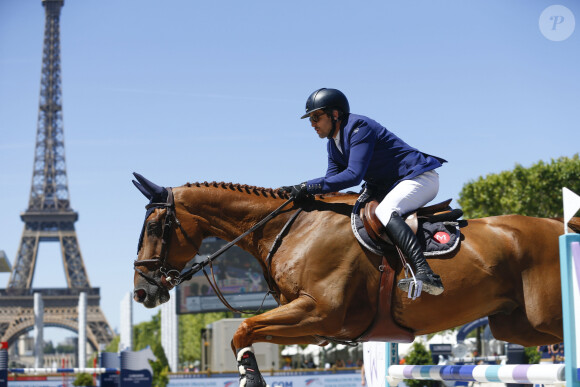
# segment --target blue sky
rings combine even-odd
[[[417,149],[446,158],[450,162],[440,169],[441,187],[438,199],[457,198],[463,184],[487,174],[577,153],[580,147],[580,32],[577,28],[566,41],[551,41],[540,31],[540,16],[547,7],[557,4],[567,7],[576,18],[580,17],[580,3],[573,1],[488,0],[458,1],[236,1],[66,0],[61,15],[62,84],[67,168],[72,206],[81,216],[75,227],[92,286],[101,287],[101,304],[112,327],[119,327],[120,299],[132,289],[132,266],[146,201],[130,182],[135,170],[161,185],[174,186],[191,181],[228,181],[271,187],[296,183],[325,174],[327,144],[318,138],[306,120],[300,120],[308,94],[321,86],[341,89],[349,98],[353,112],[373,117]],[[37,123],[44,15],[40,0],[0,0],[0,202],[4,205],[0,217],[0,246],[14,263],[23,225],[18,215],[28,206]],[[66,287],[58,245],[42,244],[34,287]],[[135,323],[149,318],[152,312],[134,305]],[[9,275],[0,273],[0,286],[5,286]]]

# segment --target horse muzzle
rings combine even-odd
[[[142,304],[148,308],[153,308],[158,306],[163,303],[164,303],[170,300],[169,290],[172,289],[165,286],[158,286],[150,283],[142,279],[136,282],[133,293],[133,297],[135,301]],[[161,283],[163,283],[163,279],[161,279]]]

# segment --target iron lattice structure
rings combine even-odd
[[[61,295],[56,316],[61,316],[48,324],[73,329],[77,316],[76,309],[79,291],[86,291],[89,295],[89,303],[93,310],[88,316],[89,321],[88,338],[95,347],[99,344],[107,344],[113,339],[112,331],[99,306],[99,288],[91,288],[82,257],[74,225],[78,218],[78,213],[71,210],[66,170],[62,102],[60,54],[60,13],[65,0],[41,0],[45,10],[45,24],[41,78],[40,99],[32,181],[28,208],[21,216],[24,226],[19,248],[6,291],[0,298],[0,306],[11,310],[12,314],[6,309],[0,315],[0,335],[3,341],[12,341],[14,335],[20,335],[35,323],[24,317],[31,314],[33,291],[32,284],[40,242],[60,242],[61,251],[68,289]],[[57,289],[43,289],[42,293],[48,295],[58,293]]]

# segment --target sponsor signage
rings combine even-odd
[[[353,371],[335,373],[325,372],[303,373],[299,374],[293,372],[283,373],[276,375],[270,375],[262,374],[266,382],[270,387],[361,387],[361,376],[360,371]],[[238,387],[239,383],[239,375],[232,375],[228,377],[224,376],[214,377],[197,377],[194,375],[171,375],[169,383],[167,387]]]

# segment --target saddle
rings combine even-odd
[[[384,233],[384,227],[376,216],[375,211],[379,203],[377,200],[361,195],[354,208],[351,218],[351,222],[354,233],[361,244],[378,255],[382,255],[382,262],[379,268],[381,272],[378,300],[377,313],[372,323],[357,341],[380,341],[404,343],[409,343],[413,341],[415,336],[413,331],[396,323],[391,314],[392,296],[395,287],[395,266],[386,259],[384,246],[393,244]],[[405,220],[416,235],[420,229],[418,237],[423,246],[428,246],[426,239],[435,239],[435,251],[425,252],[425,256],[446,254],[459,246],[459,223],[457,219],[462,216],[462,210],[450,208],[450,199],[437,204],[421,208],[412,213],[404,215]],[[448,239],[443,243],[437,239],[438,233],[444,233]],[[424,232],[429,238],[424,237]],[[424,251],[429,249],[424,247]],[[445,246],[442,250],[441,246]]]
[[[451,198],[443,202],[429,206],[423,207],[409,214],[403,216],[406,222],[414,233],[417,234],[419,223],[418,218],[426,218],[433,219],[434,217],[441,218],[445,215],[450,218],[456,219],[462,215],[461,210],[452,210],[450,206]],[[384,231],[384,227],[378,218],[375,212],[379,202],[373,199],[367,202],[360,210],[359,216],[363,222],[364,227],[367,233],[372,240],[378,243],[385,242],[392,245],[392,243]],[[461,214],[456,213],[459,211]]]

